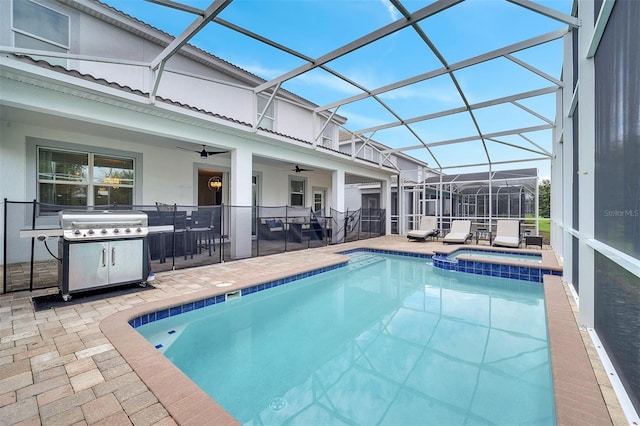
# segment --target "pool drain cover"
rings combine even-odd
[[[273,411],[279,411],[285,408],[287,404],[287,402],[285,398],[281,397],[274,397],[269,404],[269,408]]]

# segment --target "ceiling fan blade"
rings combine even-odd
[[[178,146],[175,148],[188,151],[198,153],[202,159],[206,158],[210,155],[222,154],[227,152],[229,151],[210,151],[206,150],[206,146],[204,145],[203,144],[203,149],[199,151],[191,149]]]
[[[297,173],[311,171],[315,171],[311,169],[307,169],[299,167],[300,166],[296,164],[294,169],[291,169],[291,171],[293,171]]]
[[[200,151],[190,149],[178,146],[175,148],[188,151],[193,152],[200,153]]]

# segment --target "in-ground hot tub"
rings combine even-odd
[[[454,251],[447,256],[450,259],[457,259],[461,256],[465,256],[469,258],[480,260],[494,260],[501,261],[508,260],[521,262],[542,263],[542,256],[538,253],[518,253],[514,252],[474,249],[463,248]]]

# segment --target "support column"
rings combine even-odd
[[[535,235],[539,235],[539,182],[538,178],[536,178],[535,183],[535,198],[534,202],[535,208],[534,206],[535,218]],[[537,171],[536,173],[536,177],[538,175]]]
[[[573,56],[572,33],[569,33],[564,36],[563,41],[564,58],[562,75],[565,83],[563,89],[563,105],[562,109],[563,131],[563,150],[561,171],[562,175],[560,185],[556,186],[553,190],[566,195],[561,198],[562,206],[562,249],[563,271],[563,281],[567,283],[573,283],[573,236],[570,231],[573,226],[572,210],[573,196],[573,140],[574,137],[572,116],[570,114],[571,101],[573,97],[573,75],[579,71],[573,69],[572,60]]]
[[[491,164],[489,164],[489,172],[488,177],[489,175],[488,196],[488,211],[489,215],[488,228],[490,232],[493,232],[492,224],[493,222],[493,209],[492,202],[493,204],[492,184],[492,180],[493,174]]]
[[[231,244],[231,258],[238,259],[251,257],[251,252],[252,238],[251,234],[252,178],[252,153],[249,149],[243,148],[239,148],[231,151],[231,170],[230,189],[231,207],[229,211],[229,228]]]
[[[391,181],[388,179],[380,182],[381,190],[381,208],[385,209],[385,231],[384,235],[390,235],[391,225]]]
[[[590,48],[594,25],[594,7],[579,7],[579,15],[582,25],[579,31],[578,50],[579,85],[578,89],[579,101],[578,115],[579,121],[579,150],[578,154],[579,186],[580,193],[579,202],[579,278],[580,296],[579,325],[591,328],[595,328],[595,306],[594,251],[586,242],[594,237],[594,233],[595,155],[595,70],[594,59],[587,58],[587,53]]]
[[[566,88],[560,88],[556,93],[556,126],[553,131],[553,157],[551,160],[551,193],[550,208],[551,230],[551,244],[554,251],[558,256],[562,257],[564,250],[564,240],[563,236],[564,228],[564,208],[562,195],[564,190],[563,178],[564,144],[562,137],[564,137],[561,128],[567,123],[563,123],[565,113],[563,99],[563,91]]]
[[[332,193],[331,200],[332,208],[340,212],[345,212],[345,174],[344,170],[335,170],[332,174]],[[332,237],[332,242],[335,243],[340,240],[341,240],[342,236],[337,235],[337,232],[333,232]],[[333,218],[335,227],[337,218]],[[337,229],[341,229],[341,224],[336,224],[338,225]]]

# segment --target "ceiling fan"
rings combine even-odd
[[[208,151],[205,146],[206,145],[202,145],[203,149],[200,151],[190,149],[177,146],[179,147],[176,148],[180,149],[198,153],[200,157],[204,159],[211,155],[226,153],[228,151]]]
[[[295,168],[289,170],[292,171],[293,171],[297,173],[310,171],[314,171],[315,170],[302,168],[297,164],[296,163]]]

